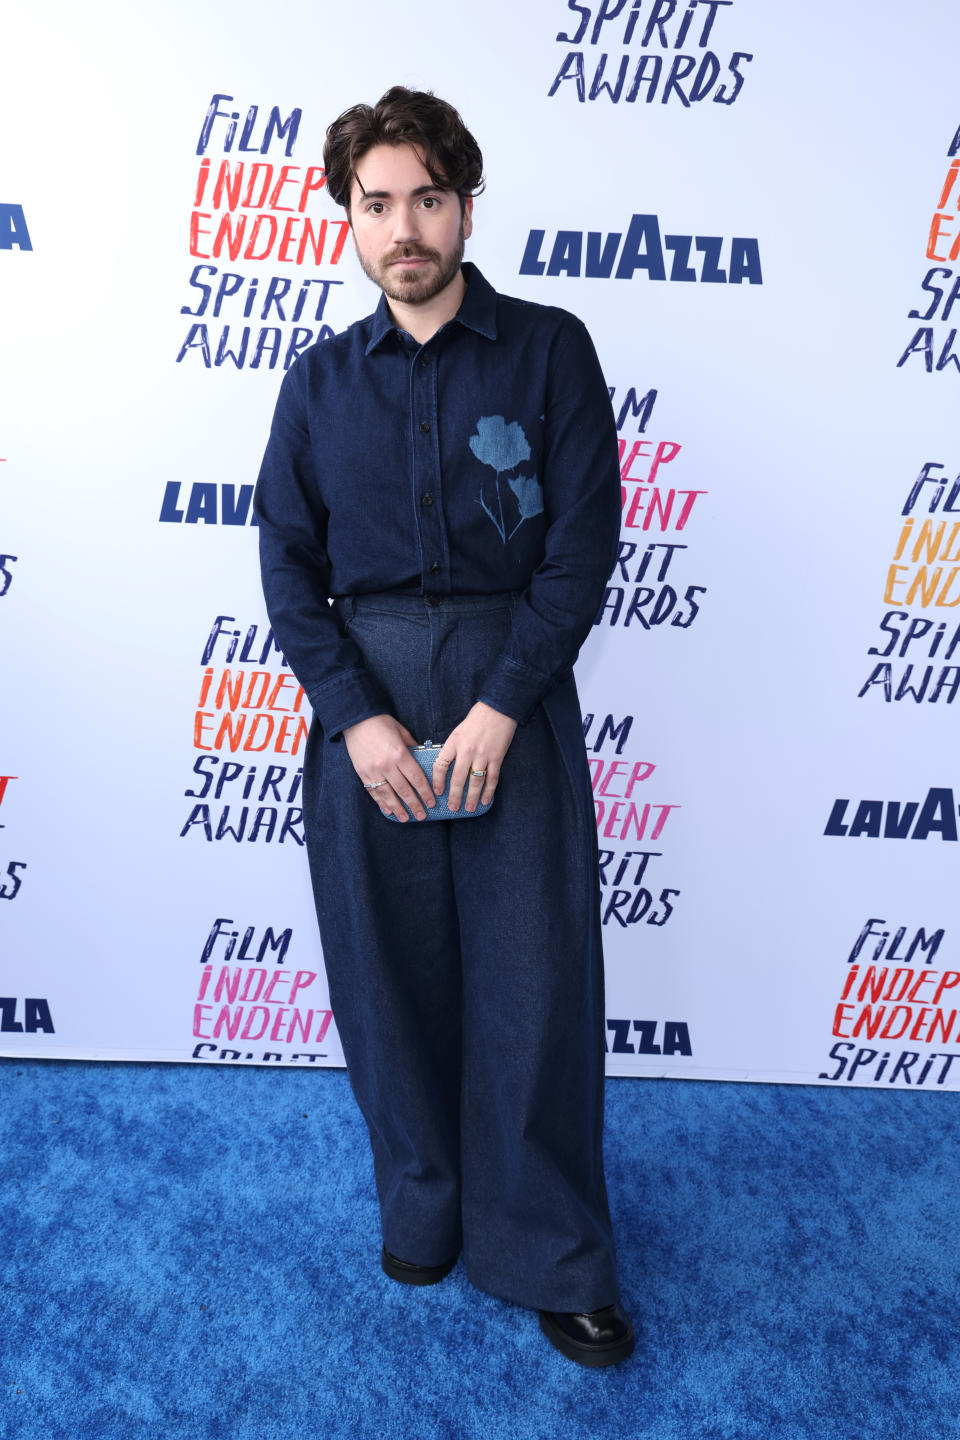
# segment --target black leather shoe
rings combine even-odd
[[[619,1303],[590,1313],[572,1313],[540,1311],[540,1328],[549,1340],[565,1357],[587,1367],[601,1367],[614,1364],[627,1358],[634,1350],[634,1332],[631,1322]]]
[[[437,1266],[423,1266],[404,1261],[394,1256],[383,1246],[381,1256],[382,1268],[388,1277],[401,1283],[417,1286],[430,1286],[443,1280],[456,1265],[457,1255]]]

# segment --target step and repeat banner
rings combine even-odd
[[[484,149],[487,180],[467,252],[500,291],[573,310],[592,330],[618,422],[623,511],[620,556],[578,667],[600,845],[609,1073],[950,1090],[960,1088],[960,763],[956,741],[960,661],[960,105],[954,73],[960,23],[952,0],[782,5],[755,0],[453,0],[372,1],[355,13],[330,4],[172,1],[149,15],[114,0],[38,0],[8,25],[0,215],[3,380],[0,422],[0,931],[0,1055],[320,1066],[343,1063],[310,902],[300,780],[310,707],[272,637],[260,594],[251,496],[279,384],[296,357],[373,309],[379,295],[360,272],[344,214],[327,197],[321,158],[325,127],[343,108],[403,82],[455,102]]]

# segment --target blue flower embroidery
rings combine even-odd
[[[537,478],[520,475],[515,477],[508,477],[508,482],[512,491],[516,496],[522,520],[543,512],[543,492]]]
[[[475,457],[496,472],[491,494],[485,494],[486,483],[482,482],[478,502],[492,521],[505,544],[525,520],[544,511],[542,487],[536,477],[519,474],[507,477],[510,490],[514,496],[519,517],[508,533],[500,481],[501,475],[518,467],[531,456],[531,449],[521,425],[517,422],[507,423],[503,416],[479,417],[476,432],[468,441]]]

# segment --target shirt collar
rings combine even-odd
[[[467,289],[454,321],[489,339],[497,339],[496,311],[497,293],[472,262],[463,262],[462,269]],[[367,356],[380,345],[386,336],[397,329],[388,306],[386,296],[382,295],[379,304],[370,321],[370,337],[364,352]]]

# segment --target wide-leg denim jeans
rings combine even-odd
[[[327,739],[314,721],[307,749],[304,783],[307,842],[331,1000],[354,1092],[370,1131],[385,1245],[395,1256],[420,1265],[439,1264],[462,1249],[468,1278],[478,1287],[515,1303],[552,1310],[587,1311],[613,1303],[619,1296],[602,1161],[603,993],[594,826],[578,701],[571,676],[515,732],[491,811],[477,818],[399,823],[384,818],[354,772],[344,743]],[[483,676],[506,642],[515,603],[514,596],[433,598],[392,594],[337,602],[343,624],[393,703],[395,716],[421,741],[443,741],[474,703]]]

